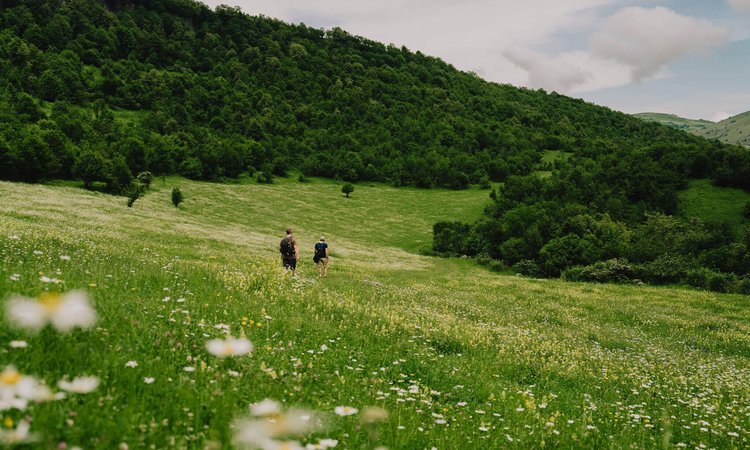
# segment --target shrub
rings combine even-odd
[[[261,184],[272,184],[273,182],[273,174],[269,171],[265,170],[258,173],[257,178],[257,182]]]
[[[491,188],[491,184],[489,179],[486,175],[480,179],[479,184],[480,189],[487,190]]]
[[[350,183],[345,183],[342,188],[341,191],[341,192],[345,194],[348,199],[351,192],[352,193],[354,190],[354,186]]]
[[[305,174],[300,174],[298,178],[298,181],[301,183],[303,183],[307,181],[307,180],[304,175]]]
[[[126,196],[128,197],[127,206],[132,207],[135,201],[143,196],[145,190],[145,186],[139,183],[132,183],[125,191]]]
[[[742,292],[742,290],[750,288],[750,282],[747,281],[747,278],[739,279],[735,274],[718,272],[703,267],[695,270],[688,271],[685,277],[685,282],[692,286],[706,289],[718,292]]]
[[[171,199],[174,206],[178,208],[179,205],[184,199],[183,195],[179,187],[174,187],[171,194]]]
[[[495,272],[499,272],[503,271],[507,269],[507,266],[500,260],[491,259],[488,263],[487,266],[490,270]]]
[[[744,207],[743,212],[743,216],[748,219],[750,219],[750,202],[747,202]]]
[[[733,292],[735,289],[738,282],[737,275],[730,273],[713,272],[711,276],[708,281],[708,288],[713,291],[720,292]]]
[[[737,282],[737,293],[743,294],[746,295],[750,295],[750,276],[746,276]]]
[[[522,260],[511,267],[514,271],[523,275],[534,277],[539,277],[541,272],[539,267],[535,261],[531,260]]]
[[[438,222],[433,227],[433,251],[443,254],[458,255],[471,254],[466,247],[466,241],[471,231],[471,225],[458,222]]]
[[[143,171],[138,174],[136,178],[138,182],[142,184],[146,189],[150,188],[150,184],[151,184],[153,180],[153,176],[151,172],[147,171]]]
[[[665,254],[648,263],[644,264],[644,278],[648,281],[654,283],[675,283],[683,280],[691,266],[683,257],[676,255]]]
[[[705,289],[709,289],[709,281],[713,275],[714,272],[706,268],[702,267],[701,268],[690,270],[686,273],[684,280],[685,283],[691,286]]]
[[[106,181],[111,170],[110,165],[100,152],[89,150],[83,150],[76,158],[72,168],[73,174],[82,180],[85,188],[90,189],[95,181]]]
[[[623,282],[632,280],[638,278],[639,267],[623,259],[614,258],[604,261],[597,262],[591,265],[583,266],[577,266],[569,269],[564,272],[563,276],[566,280],[577,281],[606,282]]]

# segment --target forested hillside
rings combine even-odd
[[[257,172],[265,182],[294,168],[306,174],[349,180],[378,180],[404,186],[465,188],[469,183],[505,180],[510,175],[529,175],[545,151],[562,151],[582,155],[626,153],[652,145],[692,145],[703,153],[715,150],[698,138],[560,95],[489,83],[423,54],[353,36],[340,29],[323,30],[245,15],[230,6],[212,10],[193,0],[0,0],[0,177],[8,180],[81,179],[88,185],[103,181],[111,191],[121,191],[141,170],[159,174],[178,173],[197,180],[235,177],[246,171]]]

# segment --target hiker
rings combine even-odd
[[[281,240],[279,248],[282,258],[282,265],[287,270],[291,270],[293,277],[296,273],[296,266],[299,259],[299,251],[297,243],[294,237],[292,228],[287,228],[286,233],[286,237]]]
[[[315,248],[314,261],[316,263],[319,273],[319,277],[327,277],[327,267],[329,259],[328,250],[328,246],[325,241],[325,237],[321,235],[319,242],[315,244]]]

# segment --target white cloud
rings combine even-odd
[[[552,58],[525,48],[518,48],[505,51],[503,55],[528,73],[529,83],[532,86],[565,93],[570,91],[574,88],[583,85],[592,75],[583,69],[560,58]]]
[[[729,0],[729,3],[734,9],[742,11],[750,11],[750,0]]]
[[[628,7],[621,10],[612,16],[591,36],[590,43],[591,52],[597,57],[615,60],[629,67],[634,81],[641,81],[655,75],[667,64],[684,55],[709,48],[722,43],[727,39],[729,33],[726,29],[713,25],[707,21],[682,16],[667,8],[659,7],[649,9],[640,7]]]
[[[403,45],[412,50],[439,57],[461,70],[471,70],[493,81],[526,85],[527,73],[503,56],[503,52],[512,48],[535,48],[552,42],[556,33],[563,31],[570,33],[589,30],[595,25],[595,8],[617,3],[623,0],[464,0],[459,2],[452,0],[389,0],[371,1],[325,0],[230,0],[229,3],[240,6],[244,12],[255,15],[261,14],[296,23],[303,22],[313,27],[331,28],[337,25],[350,33],[388,44]],[[215,6],[228,0],[206,0],[209,5]]]

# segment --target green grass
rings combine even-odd
[[[688,189],[678,192],[679,212],[685,217],[697,217],[706,222],[725,222],[737,227],[748,224],[748,220],[743,215],[744,206],[750,201],[750,194],[740,189],[720,187],[714,186],[710,180],[703,179],[699,180],[690,180]]]
[[[689,119],[670,114],[647,112],[643,113],[634,114],[634,116],[644,120],[656,122],[676,128],[695,133],[697,133],[714,125],[714,122],[700,119]]]
[[[0,413],[6,422],[33,417],[32,428],[43,436],[38,448],[53,448],[61,442],[86,448],[115,448],[125,442],[132,448],[220,448],[229,446],[232,419],[246,413],[248,404],[267,397],[329,414],[327,430],[299,438],[306,444],[324,436],[339,440],[339,448],[538,448],[660,448],[680,445],[722,448],[747,448],[750,409],[750,309],[746,297],[678,289],[569,283],[494,275],[468,260],[429,258],[415,252],[429,241],[434,220],[475,220],[488,200],[486,191],[439,191],[357,185],[349,200],[334,183],[318,180],[306,184],[283,180],[269,186],[251,183],[209,184],[171,178],[155,181],[152,190],[128,209],[124,199],[70,187],[0,183],[0,294],[38,295],[47,290],[87,289],[100,316],[96,328],[63,336],[48,329],[34,336],[3,324],[0,330],[0,367],[10,363],[52,385],[63,376],[96,375],[103,380],[96,392]],[[205,352],[206,340],[224,335],[215,325],[228,324],[234,336],[245,334],[255,345],[253,356],[219,360]],[[303,253],[298,278],[287,277],[279,267],[277,246],[285,227],[294,226]],[[389,417],[380,424],[363,425],[358,415],[341,417],[331,414],[336,405],[384,407]],[[312,263],[312,247],[321,233],[326,235],[332,254],[328,280],[320,280]],[[170,205],[170,191],[179,184],[187,200],[178,209]],[[26,339],[28,349],[9,348],[8,341]],[[40,282],[41,275],[62,279],[60,286]],[[131,359],[139,362],[136,368],[124,367]]]
[[[555,150],[548,150],[543,152],[541,160],[542,163],[553,163],[559,160],[564,161],[570,158],[574,154],[570,152],[566,152]]]
[[[720,122],[716,123],[697,133],[700,135],[710,139],[718,139],[724,142],[743,145],[750,148],[750,111],[726,119]]]
[[[750,111],[727,118],[719,122],[714,122],[703,120],[688,119],[669,114],[659,113],[642,113],[634,114],[634,116],[644,120],[656,122],[676,128],[710,139],[717,139],[724,142],[732,144],[750,147]]]

